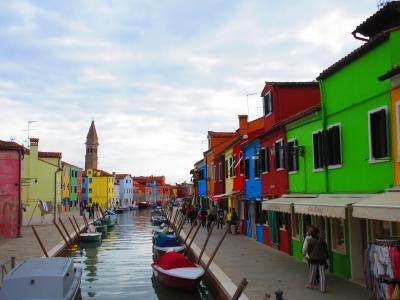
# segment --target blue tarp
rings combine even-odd
[[[170,247],[179,246],[180,244],[175,237],[172,237],[167,235],[165,236],[160,236],[156,239],[155,244],[156,246],[161,247]]]

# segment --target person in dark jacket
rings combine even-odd
[[[315,282],[315,278],[318,270],[319,274],[320,290],[324,293],[326,292],[325,269],[329,256],[328,247],[324,239],[320,236],[320,232],[318,228],[314,228],[313,232],[311,234],[312,238],[308,241],[307,250],[307,255],[308,253],[310,267],[309,268],[309,273],[308,284],[305,286],[308,288],[314,288],[313,283]]]

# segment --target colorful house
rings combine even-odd
[[[21,164],[23,153],[23,147],[17,143],[2,141],[0,139],[0,238],[13,238],[21,236],[22,215],[21,208],[21,184],[25,183],[21,179]]]
[[[195,168],[197,171],[198,176],[197,180],[198,194],[200,206],[203,207],[207,204],[204,203],[207,196],[207,169],[206,164],[204,159],[201,160],[195,163]]]
[[[288,177],[288,172],[294,173],[296,168],[297,160],[292,160],[286,159],[288,154],[296,147],[296,139],[287,140],[284,125],[290,118],[301,116],[304,111],[311,107],[319,106],[320,100],[320,94],[317,82],[266,82],[261,95],[263,99],[264,117],[264,133],[259,137],[261,141],[260,158],[260,163],[262,187],[262,194],[263,200],[267,200],[280,197],[289,192]],[[264,229],[269,236],[269,242],[273,246],[288,254],[291,254],[290,235],[291,218],[289,214],[270,210],[264,220],[260,216],[259,220],[264,221],[268,220],[268,225],[262,227],[263,223],[256,225],[259,234],[256,236],[260,241],[264,235]]]
[[[89,169],[84,172],[85,181],[84,186],[86,189],[86,180],[87,182],[87,200],[89,205],[98,204],[102,208],[106,208],[112,205],[111,201],[115,198],[114,191],[114,179],[113,175],[109,173],[102,170],[94,169]]]
[[[38,151],[39,138],[30,138],[30,149],[24,149],[24,156],[22,162],[22,192],[23,218],[23,224],[28,225],[34,224],[49,223],[53,222],[59,215],[62,209],[61,202],[61,152],[42,152]]]
[[[62,181],[61,185],[62,197],[62,205],[64,211],[68,211],[75,210],[78,206],[81,199],[82,181],[82,168],[77,167],[71,164],[64,162],[61,163],[62,167],[61,179]]]
[[[133,203],[133,181],[132,177],[128,174],[116,174],[115,177],[115,183],[119,184],[119,194],[116,194],[116,198],[118,199],[119,206],[123,207],[127,207]]]

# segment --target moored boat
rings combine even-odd
[[[137,205],[130,205],[129,208],[131,210],[135,210],[139,209],[139,206]]]
[[[153,251],[155,258],[159,258],[165,254],[171,252],[176,252],[182,254],[183,254],[186,248],[186,246],[182,245],[173,246],[161,247],[154,245],[153,246]]]
[[[0,299],[16,300],[19,299],[41,299],[70,300],[81,299],[80,290],[80,285],[82,273],[82,268],[74,264],[72,258],[56,257],[50,258],[35,258],[27,260],[22,263],[8,273],[3,282],[3,286],[0,290]]]
[[[167,286],[180,289],[189,292],[193,292],[197,286],[201,279],[204,274],[204,269],[200,266],[192,262],[187,258],[180,254],[175,252],[168,252],[155,261],[152,265],[154,275],[160,282]]]
[[[149,208],[150,206],[150,204],[149,203],[145,201],[142,201],[138,203],[138,208],[141,209]]]
[[[83,242],[96,242],[101,241],[102,235],[102,233],[100,232],[88,232],[84,233],[81,233],[80,236],[80,240]]]
[[[122,213],[129,210],[129,207],[118,207],[116,210],[117,213]]]

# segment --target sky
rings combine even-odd
[[[312,81],[323,70],[363,43],[350,35],[355,27],[377,10],[377,0],[260,1],[216,0],[169,0],[157,1],[115,0],[55,1],[51,0],[23,1],[0,0],[0,138],[26,144],[28,121],[36,121],[30,125],[29,136],[39,138],[39,150],[62,152],[62,160],[84,168],[85,141],[90,124],[94,119],[99,137],[99,168],[110,172],[129,173],[135,176],[164,175],[168,183],[188,181],[193,164],[202,158],[207,146],[207,131],[235,131],[238,127],[238,114],[249,114],[251,120],[261,115],[261,94],[265,81]]]

